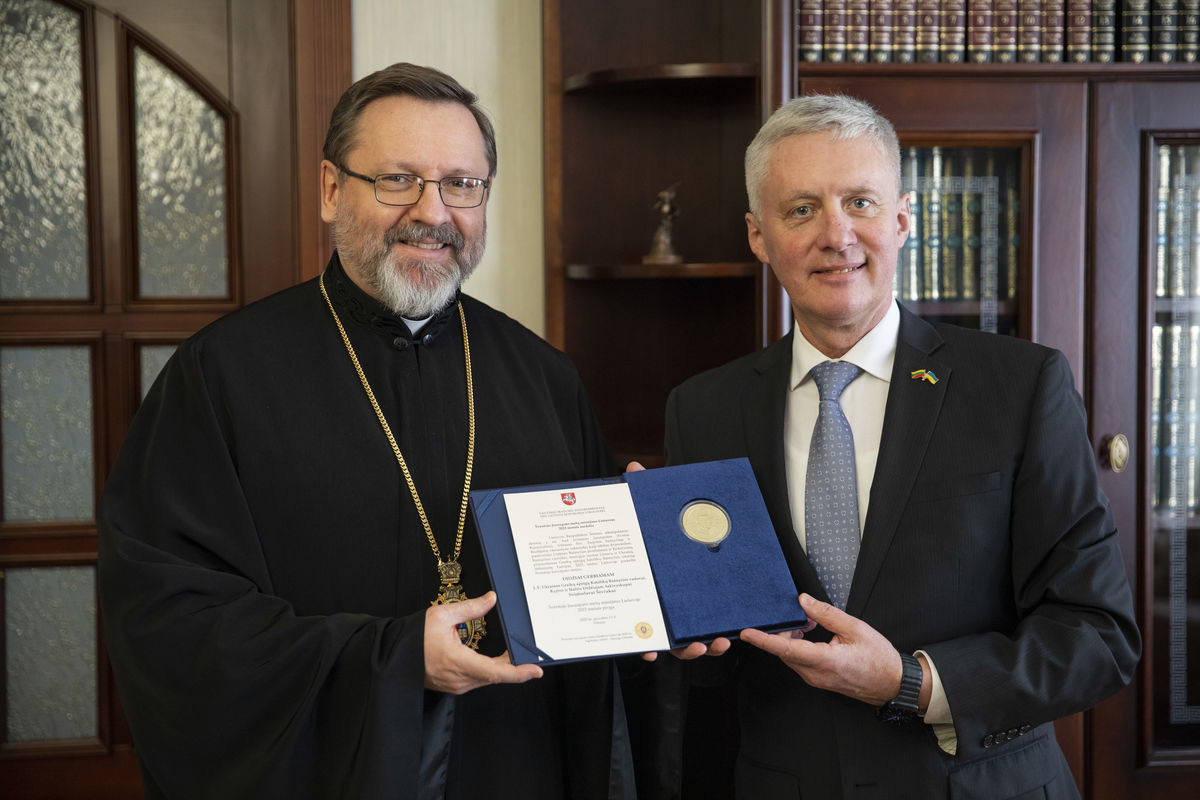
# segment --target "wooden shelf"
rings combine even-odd
[[[619,264],[597,265],[571,264],[566,266],[566,277],[575,280],[646,279],[682,279],[748,277],[757,277],[761,271],[761,265],[755,262],[711,262],[706,263],[654,264]]]
[[[722,78],[727,79],[755,78],[758,73],[758,65],[751,63],[737,63],[712,62],[704,63],[658,64],[640,67],[603,70],[574,74],[564,80],[564,91],[568,92],[597,87],[620,86],[641,83]]]
[[[981,304],[978,300],[912,301],[901,301],[911,310],[923,316],[935,317],[954,316],[969,316],[978,317],[981,309]],[[998,301],[996,309],[999,316],[1014,316],[1018,314],[1019,308],[1016,301]]]
[[[1200,297],[1154,297],[1153,302],[1153,309],[1156,317],[1169,317],[1176,314],[1191,314],[1200,313]]]

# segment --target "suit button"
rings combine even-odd
[[[398,350],[403,351],[408,349],[409,345],[409,340],[403,337],[398,336],[393,339],[392,345]]]
[[[1007,731],[1005,737],[1005,741],[1011,741],[1016,738],[1019,734],[1018,729],[1012,728]]]
[[[433,340],[432,334],[426,334],[421,340],[424,345],[428,346]]]
[[[1019,728],[1019,735],[1023,735],[1027,733],[1033,729],[1033,725],[1025,724]]]
[[[995,738],[993,734],[989,734],[984,737],[982,744],[983,748],[990,748],[995,742]]]

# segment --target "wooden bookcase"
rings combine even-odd
[[[1200,788],[1200,723],[1165,720],[1169,675],[1181,643],[1169,644],[1163,609],[1173,601],[1164,578],[1164,521],[1155,508],[1152,430],[1153,326],[1166,312],[1181,310],[1200,325],[1200,300],[1167,303],[1154,297],[1156,146],[1200,146],[1200,64],[1063,63],[947,64],[797,63],[792,1],[677,0],[594,2],[587,0],[544,0],[544,24],[547,337],[576,361],[617,457],[661,464],[663,407],[668,390],[690,375],[749,352],[783,335],[791,324],[785,297],[767,269],[755,263],[745,240],[742,156],[757,127],[778,104],[798,94],[844,92],[869,101],[894,122],[903,147],[1005,148],[1019,152],[1019,265],[1016,295],[1003,306],[1016,334],[1063,350],[1087,404],[1104,488],[1112,501],[1147,646],[1135,684],[1094,710],[1059,722],[1058,735],[1084,794],[1088,798],[1192,798]],[[641,263],[657,223],[655,193],[678,181],[681,214],[675,221],[675,242],[686,264],[649,267]],[[731,742],[718,736],[685,765],[685,797],[728,797],[728,776],[714,766]],[[1183,574],[1190,592],[1183,653],[1191,665],[1184,687],[1200,685],[1200,567]],[[1129,439],[1133,464],[1121,474],[1107,468],[1106,443],[1119,432]],[[908,304],[925,316],[964,318],[978,312],[971,302]],[[727,697],[712,695],[706,711],[735,728]],[[1200,714],[1200,690],[1191,689],[1184,707]],[[1194,508],[1181,528],[1194,534],[1200,527]]]
[[[760,22],[756,7],[728,0],[664,3],[627,0],[605,3],[546,0],[544,17],[547,336],[572,357],[580,370],[617,458],[662,465],[663,410],[667,392],[689,375],[752,351],[766,340],[762,313],[765,269],[755,261],[746,243],[742,152],[759,124]],[[658,191],[677,183],[680,214],[674,221],[674,243],[683,263],[643,265],[659,218],[653,207]]]

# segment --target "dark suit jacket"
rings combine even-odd
[[[862,543],[847,610],[884,634],[902,652],[926,649],[939,671],[957,728],[957,756],[939,750],[932,729],[919,720],[899,725],[877,721],[873,707],[834,693],[813,689],[776,658],[748,646],[734,646],[741,736],[735,782],[745,798],[951,798],[1076,797],[1075,785],[1053,734],[1052,720],[1089,707],[1129,682],[1141,650],[1130,593],[1107,500],[1099,487],[1082,404],[1063,354],[1024,340],[925,322],[902,308],[899,339]],[[793,340],[791,335],[764,350],[693,378],[672,391],[667,408],[667,461],[674,464],[747,456],[752,463],[799,591],[828,599],[795,536],[788,503],[782,431]],[[910,378],[920,368],[935,373],[937,384]]]

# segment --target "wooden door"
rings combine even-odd
[[[96,611],[96,500],[139,400],[179,340],[244,303],[317,273],[324,251],[315,190],[320,140],[332,100],[349,79],[348,0],[266,0],[249,4],[214,0],[0,0],[0,163],[5,179],[0,187],[0,607],[0,785],[6,798],[140,798],[136,757],[109,671]],[[326,43],[334,56],[323,73],[308,62],[292,63],[293,46]],[[297,184],[311,188],[311,197],[297,197]]]
[[[1090,797],[1102,800],[1195,798],[1200,793],[1200,519],[1197,515],[1197,396],[1200,392],[1200,152],[1200,82],[1193,73],[1188,80],[1149,82],[1127,79],[1097,85],[1094,96],[1093,192],[1089,210],[1094,281],[1089,319],[1092,362],[1091,427],[1098,453],[1107,455],[1109,442],[1121,434],[1127,440],[1130,459],[1125,471],[1104,470],[1101,483],[1113,504],[1144,638],[1144,652],[1134,684],[1092,712],[1089,727]]]

